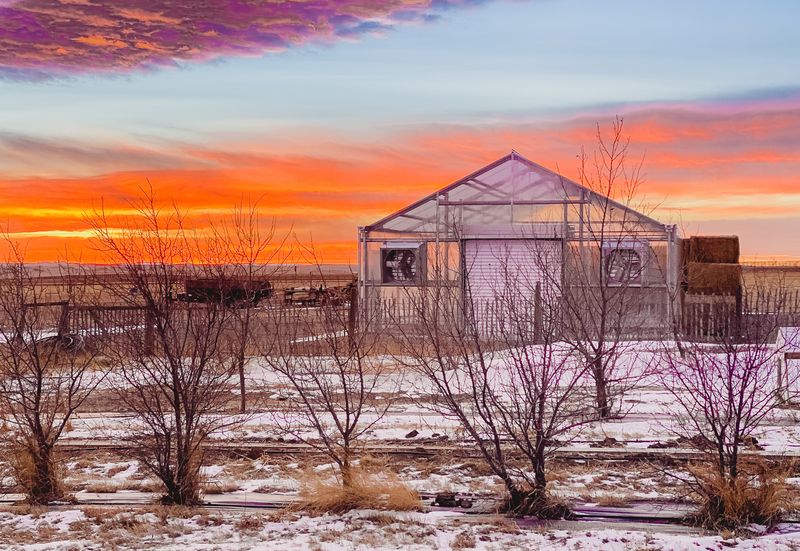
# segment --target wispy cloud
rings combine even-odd
[[[21,174],[27,176],[33,175],[45,177],[69,175],[96,175],[100,173],[148,169],[202,168],[214,165],[213,159],[192,158],[173,148],[164,148],[162,144],[101,143],[43,137],[17,133],[0,131],[0,157],[2,157],[2,170],[6,175]]]
[[[14,153],[18,168],[15,174],[0,174],[0,221],[8,221],[14,232],[73,232],[78,237],[86,228],[82,213],[103,198],[108,209],[124,209],[148,179],[163,200],[174,201],[196,213],[223,213],[243,197],[258,199],[265,214],[275,218],[278,227],[313,236],[318,243],[336,244],[338,254],[353,254],[355,230],[515,149],[538,162],[575,179],[580,146],[593,147],[595,123],[606,124],[613,115],[594,113],[554,122],[507,123],[475,126],[424,126],[369,142],[322,134],[275,138],[263,134],[238,141],[203,145],[171,142],[120,145],[77,143],[62,145],[28,136],[0,135],[0,149]],[[623,111],[633,155],[645,154],[643,190],[662,221],[692,224],[714,220],[765,220],[792,217],[800,206],[800,101],[786,101],[777,106],[771,101],[740,104],[734,108],[708,104],[639,106]],[[773,253],[800,256],[800,250],[782,250],[776,241]],[[41,178],[39,166],[59,167]],[[749,240],[749,255],[759,250],[759,244]],[[59,234],[38,233],[55,243]]]
[[[183,62],[205,60],[223,56],[258,55],[312,42],[326,42],[388,31],[399,24],[424,22],[436,18],[446,9],[481,3],[481,0],[290,0],[278,2],[249,0],[210,0],[199,2],[192,0],[20,0],[0,2],[0,70],[8,78],[44,78],[48,76],[94,72],[114,72],[174,65]]]

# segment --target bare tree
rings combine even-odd
[[[55,447],[76,412],[89,396],[106,377],[107,371],[97,359],[102,342],[85,343],[81,335],[69,335],[68,309],[80,296],[84,288],[82,276],[75,267],[60,265],[54,274],[60,282],[58,297],[51,297],[36,267],[25,263],[23,249],[9,239],[4,240],[11,254],[0,270],[0,407],[10,425],[9,437],[17,480],[25,489],[30,503],[46,503],[63,497],[60,475],[54,452]]]
[[[583,356],[595,384],[594,399],[599,417],[607,419],[622,413],[621,397],[646,375],[633,357],[638,345],[632,343],[654,327],[652,315],[643,305],[654,302],[664,305],[669,298],[664,290],[667,267],[651,247],[646,237],[651,220],[633,209],[642,181],[641,172],[642,160],[631,162],[629,150],[630,143],[624,132],[623,119],[618,117],[612,124],[610,134],[606,136],[598,123],[596,134],[596,149],[588,155],[583,149],[580,155],[579,182],[586,188],[576,202],[566,207],[566,214],[574,226],[572,239],[564,249],[563,270],[551,270],[552,260],[544,256],[533,241],[532,259],[546,278],[548,285],[558,290],[564,315],[562,336]]]
[[[596,419],[595,409],[587,404],[583,382],[587,367],[573,358],[572,347],[558,340],[561,318],[558,291],[531,277],[529,272],[513,270],[511,262],[505,257],[502,281],[491,300],[492,308],[480,308],[467,289],[466,300],[446,282],[429,282],[425,287],[408,291],[416,312],[416,323],[397,326],[404,346],[402,359],[428,382],[429,388],[423,405],[459,423],[493,473],[502,480],[509,494],[508,511],[514,515],[534,515],[545,518],[565,516],[567,508],[548,497],[546,459],[561,442],[568,441],[582,425]],[[510,460],[513,451],[526,459],[521,465]]]
[[[239,379],[240,412],[245,413],[247,409],[247,384],[245,370],[248,354],[255,351],[253,340],[256,334],[253,328],[258,307],[269,301],[273,286],[269,279],[275,275],[286,254],[286,239],[278,243],[274,243],[275,231],[274,220],[267,225],[259,212],[257,203],[246,205],[241,201],[232,212],[229,218],[212,227],[213,234],[211,245],[215,262],[225,267],[226,278],[236,282],[239,293],[234,297],[228,297],[232,316],[227,341],[231,347],[231,353]]]
[[[756,435],[769,415],[776,411],[783,399],[795,396],[779,395],[796,386],[800,372],[781,372],[782,355],[785,351],[800,346],[800,335],[794,327],[798,320],[786,303],[787,292],[774,292],[766,309],[751,303],[753,310],[742,316],[731,310],[726,330],[711,336],[710,343],[682,342],[684,355],[676,354],[670,342],[664,344],[660,373],[663,383],[673,399],[668,405],[672,431],[706,454],[705,463],[711,466],[711,474],[695,469],[692,488],[705,500],[700,518],[715,526],[737,526],[754,522],[770,523],[771,519],[746,496],[754,486],[752,481],[764,472],[743,459],[743,453],[756,444]],[[785,339],[776,344],[777,329],[783,325],[791,326]],[[751,296],[760,297],[761,293],[753,292]],[[765,486],[763,480],[756,486]]]
[[[138,308],[141,316],[135,327],[119,327],[112,318],[104,329],[115,338],[114,352],[118,371],[115,388],[121,404],[136,415],[138,423],[130,429],[141,460],[162,482],[166,490],[165,501],[181,505],[198,503],[203,443],[212,435],[240,422],[242,418],[227,411],[235,374],[225,336],[232,310],[225,296],[225,266],[212,263],[215,254],[209,247],[208,237],[190,229],[186,217],[175,207],[161,212],[151,191],[144,193],[135,205],[137,216],[113,219],[101,210],[91,218],[99,251],[105,254],[111,272],[100,281],[119,304]],[[187,280],[204,281],[210,291],[200,298],[179,292]]]
[[[378,354],[379,336],[369,330],[368,319],[355,324],[350,301],[356,299],[349,286],[344,290],[329,290],[315,307],[296,307],[288,304],[275,309],[263,333],[268,336],[262,344],[265,363],[278,375],[279,382],[290,390],[285,410],[276,412],[274,417],[281,428],[324,453],[338,466],[342,484],[346,488],[353,486],[353,462],[360,450],[361,439],[380,422],[394,401],[394,396],[400,382],[390,371],[386,359]],[[323,290],[327,288],[323,272],[315,259]]]

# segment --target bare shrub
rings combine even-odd
[[[79,336],[68,336],[68,307],[81,295],[85,283],[74,266],[58,265],[57,275],[63,280],[61,300],[53,302],[34,267],[25,263],[24,251],[15,243],[6,238],[5,243],[10,253],[0,270],[0,411],[6,416],[7,426],[1,436],[12,448],[11,461],[18,482],[24,489],[30,503],[45,503],[62,498],[64,494],[59,466],[53,451],[56,444],[69,427],[71,418],[97,386],[105,379],[107,371],[96,362],[101,342],[90,346]]]
[[[710,343],[682,342],[683,354],[675,354],[672,343],[664,343],[660,378],[673,398],[666,407],[675,423],[666,427],[704,454],[704,467],[691,469],[691,489],[701,496],[704,505],[698,519],[710,526],[736,527],[746,524],[756,518],[773,523],[783,501],[773,491],[779,488],[778,477],[764,466],[746,460],[747,448],[756,445],[758,432],[769,415],[776,411],[782,402],[778,391],[783,383],[794,388],[800,374],[795,374],[788,381],[785,374],[779,380],[780,366],[778,360],[787,348],[800,344],[789,339],[782,344],[774,343],[779,324],[796,325],[795,315],[785,310],[781,301],[775,301],[771,312],[746,316],[732,324],[730,330],[717,333]],[[763,512],[755,509],[764,506]]]
[[[273,413],[274,420],[280,428],[324,453],[338,468],[342,486],[349,487],[353,481],[352,471],[362,437],[380,422],[396,398],[399,381],[389,377],[387,359],[377,354],[378,336],[368,330],[368,321],[356,324],[352,316],[353,310],[339,301],[325,301],[315,309],[298,308],[288,305],[274,309],[264,332],[268,337],[263,342],[263,361],[276,373],[278,380],[290,391],[284,407]]]
[[[752,524],[757,524],[771,527],[781,521],[787,513],[797,507],[786,481],[792,470],[790,466],[771,466],[762,461],[750,461],[743,465],[742,472],[734,479],[720,475],[719,471],[704,465],[691,466],[689,470],[694,479],[694,487],[701,500],[700,510],[689,517],[692,521],[713,529],[735,529]]]
[[[136,416],[136,422],[129,428],[140,462],[164,484],[165,502],[189,506],[199,502],[202,445],[211,435],[244,420],[234,415],[225,415],[235,374],[224,338],[232,308],[222,293],[201,302],[177,300],[176,291],[187,279],[205,280],[220,289],[224,288],[225,266],[217,262],[215,246],[189,227],[186,217],[176,208],[164,212],[159,209],[151,190],[134,203],[137,215],[113,219],[100,210],[91,218],[99,251],[105,255],[110,272],[98,282],[121,304],[137,307],[142,312],[141,327],[121,328],[112,324],[104,330],[115,338],[113,352],[118,365],[115,389],[119,402]]]
[[[262,296],[262,285],[269,282],[269,278],[276,274],[287,254],[285,239],[276,243],[274,221],[266,224],[259,212],[257,203],[246,204],[241,201],[233,210],[230,216],[212,225],[212,236],[209,241],[213,256],[217,262],[225,266],[225,277],[236,280],[243,294],[231,306],[229,328],[225,335],[229,353],[238,377],[240,399],[239,410],[243,414],[247,409],[247,387],[245,373],[245,366],[249,355],[255,355],[256,349],[254,341],[258,336],[257,309],[262,301],[269,300]]]
[[[642,306],[654,303],[663,307],[671,298],[664,285],[669,283],[668,267],[653,249],[647,238],[661,225],[638,212],[646,209],[635,201],[643,181],[641,174],[643,159],[631,161],[630,140],[625,136],[623,119],[617,116],[607,134],[597,125],[594,150],[579,154],[579,182],[584,188],[578,201],[565,207],[567,217],[575,222],[575,234],[564,249],[563,270],[553,270],[552,260],[536,249],[532,250],[532,260],[550,288],[558,290],[563,326],[561,335],[583,359],[595,386],[594,399],[599,417],[605,419],[620,417],[624,412],[622,398],[648,374],[638,360],[639,339],[653,333],[657,337],[668,319],[666,315],[660,324],[652,312]]]
[[[566,505],[547,493],[546,460],[559,441],[568,441],[583,424],[595,420],[597,413],[581,385],[587,370],[586,363],[574,361],[574,348],[559,341],[560,299],[556,289],[542,285],[528,274],[514,270],[508,257],[499,257],[505,275],[493,298],[494,307],[503,314],[491,317],[493,326],[490,330],[471,300],[461,300],[445,282],[437,281],[408,294],[414,305],[417,323],[413,326],[398,325],[401,340],[405,343],[404,354],[396,359],[415,371],[429,384],[426,398],[420,405],[458,422],[494,475],[501,479],[508,493],[506,510],[515,516],[534,515],[545,518],[559,518],[569,514]],[[525,459],[521,464],[509,461],[510,447]]]

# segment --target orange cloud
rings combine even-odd
[[[275,221],[278,232],[294,232],[302,242],[312,240],[335,261],[355,261],[356,226],[367,224],[507,153],[511,148],[574,179],[578,174],[577,153],[594,145],[596,117],[578,117],[565,122],[425,127],[366,143],[327,136],[303,136],[296,147],[290,137],[270,146],[269,137],[259,136],[248,142],[204,147],[186,144],[98,146],[90,144],[61,145],[22,137],[0,136],[0,149],[12,150],[17,161],[13,173],[19,175],[27,167],[47,166],[50,158],[63,175],[43,177],[0,177],[0,223],[6,222],[9,230],[29,240],[37,259],[55,259],[67,245],[88,255],[85,213],[103,202],[106,208],[123,213],[148,180],[164,203],[173,201],[200,216],[221,216],[241,199],[258,200],[262,213]],[[776,109],[758,104],[730,112],[679,108],[638,109],[625,116],[633,156],[645,155],[643,199],[657,206],[655,215],[667,222],[737,219],[765,219],[794,216],[800,206],[800,109],[792,104]],[[97,165],[96,176],[83,175]],[[116,163],[128,169],[107,170]],[[782,252],[800,257],[800,250]]]

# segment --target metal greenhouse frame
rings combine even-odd
[[[359,230],[359,296],[363,312],[372,318],[386,318],[390,312],[394,319],[411,317],[414,313],[404,309],[404,298],[416,288],[422,288],[434,281],[446,281],[456,292],[465,293],[469,277],[467,255],[490,242],[514,244],[526,239],[545,243],[559,255],[562,281],[570,275],[569,259],[598,264],[608,260],[586,252],[601,239],[603,249],[608,242],[609,254],[621,257],[620,249],[631,257],[643,251],[652,262],[644,269],[639,291],[641,307],[655,328],[678,318],[679,244],[676,226],[665,224],[564,177],[513,152],[508,155],[396,212]]]

